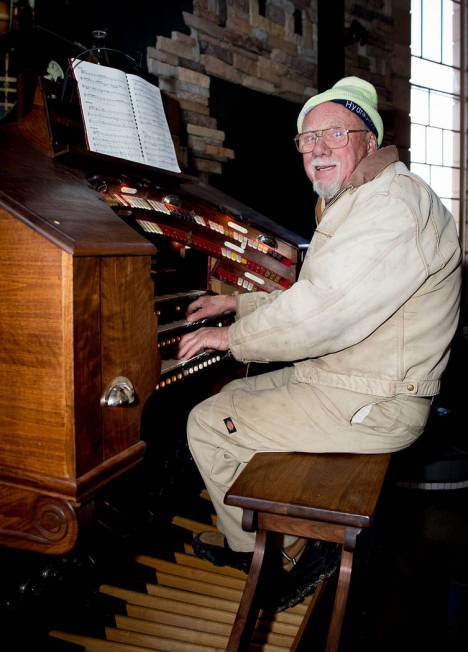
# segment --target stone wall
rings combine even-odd
[[[187,32],[173,31],[170,37],[158,36],[154,47],[147,48],[148,71],[157,76],[160,88],[178,101],[182,112],[182,121],[186,131],[186,141],[177,147],[181,167],[206,179],[212,174],[221,174],[223,163],[235,157],[235,150],[224,147],[225,133],[218,129],[217,118],[210,111],[210,78],[217,77],[266,94],[278,96],[300,105],[309,97],[317,92],[317,0],[193,0],[193,12],[182,12]],[[369,2],[345,0],[345,25],[356,18],[369,32],[368,44],[347,46],[345,54],[346,75],[362,75],[377,86],[388,130],[386,140],[397,138],[397,143],[404,151],[409,145],[409,0],[373,0]]]
[[[179,148],[182,166],[191,165],[199,176],[222,173],[222,163],[234,157],[236,152],[223,146],[225,133],[217,129],[217,117],[210,114],[210,78],[214,76],[266,94],[276,95],[299,104],[316,92],[317,39],[316,0],[270,0],[262,4],[255,0],[193,0],[193,13],[182,12],[188,33],[172,32],[171,38],[158,36],[155,47],[148,48],[148,71],[158,77],[160,88],[179,101],[187,134],[187,149]]]

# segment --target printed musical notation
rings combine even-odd
[[[134,75],[127,75],[128,85],[132,100],[136,122],[138,126],[141,144],[146,162],[151,165],[166,169],[173,169],[174,159],[174,148],[169,131],[159,88]]]
[[[92,151],[133,161],[176,172],[180,172],[161,97],[160,89],[135,75],[127,74],[120,70],[75,59],[72,63],[75,77],[77,82],[88,147]]]

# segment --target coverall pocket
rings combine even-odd
[[[352,425],[363,426],[381,432],[391,432],[398,421],[398,417],[400,413],[400,406],[396,405],[394,399],[386,398],[373,401],[359,409],[352,417],[350,421]]]
[[[384,404],[392,399],[389,397],[377,397],[374,395],[364,394],[347,390],[335,389],[330,394],[336,407],[337,412],[346,423],[352,426],[361,424],[366,422],[369,418],[376,405]]]
[[[367,417],[365,417],[360,425],[377,433],[391,434],[397,436],[408,434],[414,438],[420,435],[424,429],[429,413],[431,403],[429,399],[420,397],[397,396],[390,399],[385,399],[374,404]]]

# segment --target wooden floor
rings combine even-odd
[[[174,562],[147,555],[137,555],[134,560],[136,565],[142,565],[154,572],[154,582],[148,582],[143,592],[105,584],[99,587],[99,592],[124,602],[124,609],[113,615],[114,624],[105,627],[105,638],[86,636],[72,631],[52,630],[49,636],[79,645],[85,650],[91,652],[143,652],[151,649],[160,652],[223,652],[226,646],[246,579],[245,572],[227,567],[218,567],[195,556],[190,545],[186,543],[184,552],[174,552]],[[284,612],[273,614],[262,612],[257,623],[254,639],[250,649],[254,652],[283,652],[289,650],[309,602],[318,600],[319,590],[302,603]],[[207,525],[175,516],[172,523],[193,533],[207,529]]]

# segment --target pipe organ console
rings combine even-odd
[[[155,308],[158,321],[158,347],[161,358],[161,374],[155,390],[160,391],[166,387],[221,361],[223,356],[216,352],[203,353],[188,361],[175,361],[175,350],[182,333],[206,325],[225,325],[229,320],[188,324],[183,318],[188,304],[203,292],[244,292],[267,291],[288,288],[296,278],[298,259],[297,246],[275,234],[275,225],[268,223],[268,231],[259,229],[238,212],[228,208],[229,199],[218,193],[216,203],[215,188],[203,188],[199,183],[181,184],[170,191],[140,177],[104,176],[95,174],[90,177],[89,181],[115,213],[155,244],[157,252],[153,260],[152,274],[155,280]]]
[[[91,514],[93,500],[99,490],[137,464],[144,456],[146,445],[141,436],[142,413],[151,396],[176,391],[178,404],[183,406],[187,386],[193,378],[216,377],[225,357],[214,351],[204,352],[189,360],[177,361],[174,350],[182,334],[207,322],[188,324],[184,318],[187,304],[202,293],[272,291],[289,287],[296,279],[303,239],[197,179],[66,147],[58,148],[54,133],[57,112],[50,111],[47,96],[37,96],[32,110],[17,123],[1,126],[0,219],[0,545],[58,555],[74,547],[81,521]],[[228,317],[210,323],[227,324]]]

